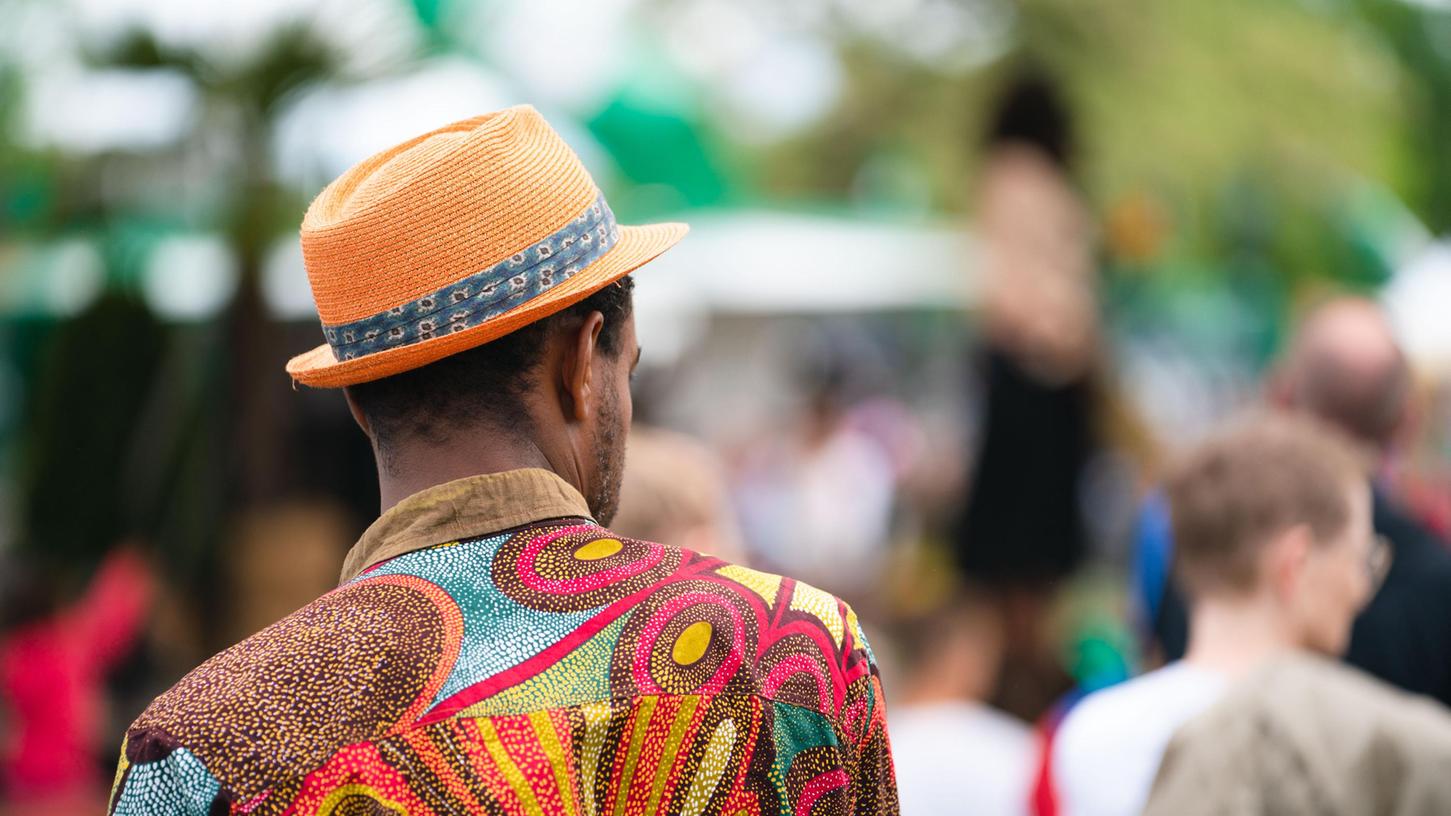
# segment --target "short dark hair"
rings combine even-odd
[[[986,147],[991,148],[1014,143],[1026,144],[1040,149],[1063,170],[1070,170],[1074,164],[1075,144],[1071,114],[1057,83],[1046,74],[1029,67],[1013,79],[998,100],[986,136]]]
[[[1339,536],[1349,522],[1348,490],[1367,481],[1366,467],[1351,443],[1333,429],[1307,416],[1262,414],[1244,420],[1200,445],[1167,477],[1165,490],[1171,510],[1175,573],[1190,596],[1243,593],[1253,588],[1258,580],[1259,553],[1270,538],[1299,524],[1308,525],[1319,542]]]
[[[386,449],[390,442],[410,436],[440,442],[458,427],[489,422],[510,426],[526,420],[522,396],[536,384],[536,372],[548,340],[555,332],[577,328],[592,312],[598,311],[605,317],[596,346],[610,358],[620,353],[623,327],[632,312],[633,278],[626,276],[563,310],[492,341],[404,373],[346,388],[367,419],[380,446]]]

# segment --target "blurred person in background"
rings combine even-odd
[[[1186,658],[1127,682],[1089,695],[1068,713],[1052,744],[1051,768],[1059,812],[1072,816],[1128,816],[1142,811],[1164,751],[1175,731],[1265,664],[1285,655],[1314,654],[1339,657],[1347,646],[1352,622],[1386,571],[1390,551],[1371,529],[1371,493],[1366,485],[1364,460],[1353,446],[1311,419],[1267,414],[1244,422],[1200,445],[1167,479],[1166,490],[1177,548],[1175,571],[1190,600],[1190,638]]]
[[[851,376],[849,361],[829,360],[808,367],[803,405],[794,422],[753,450],[737,479],[736,500],[754,561],[764,568],[792,574],[834,593],[869,602],[879,594],[881,570],[885,562],[890,539],[897,476],[896,467],[880,440],[853,424],[847,386]]]
[[[1366,476],[1373,489],[1373,526],[1389,542],[1396,556],[1382,587],[1355,622],[1346,662],[1407,691],[1429,695],[1451,706],[1451,553],[1443,539],[1400,504],[1392,485],[1398,447],[1411,422],[1412,372],[1382,309],[1372,301],[1356,297],[1339,297],[1320,304],[1306,316],[1268,386],[1270,402],[1281,408],[1317,417],[1354,439],[1375,462],[1375,472]],[[1153,610],[1154,631],[1167,659],[1183,654],[1186,624],[1184,604],[1167,571],[1154,569],[1160,580],[1143,585],[1144,606]],[[1175,546],[1159,507],[1160,514],[1143,522],[1158,531],[1141,539],[1139,559],[1167,565]]]
[[[1056,84],[1028,71],[1007,88],[989,132],[976,200],[976,235],[982,245],[981,352],[975,356],[985,397],[982,425],[961,513],[951,537],[964,578],[989,591],[1001,606],[1006,648],[1000,703],[1017,715],[1033,720],[1072,685],[1048,633],[1049,613],[1066,579],[1075,574],[1088,555],[1089,541],[1081,504],[1085,470],[1099,446],[1099,326],[1090,216],[1072,182],[1073,138],[1071,118]]]
[[[150,569],[132,546],[121,546],[110,552],[77,600],[65,602],[56,574],[12,564],[6,575],[4,633],[0,638],[0,699],[7,725],[0,749],[0,790],[11,805],[33,812],[94,812],[103,798],[107,776],[100,761],[101,747],[111,736],[102,732],[107,721],[106,680],[131,653],[141,637],[154,589]]]
[[[637,423],[630,429],[618,510],[611,529],[629,537],[652,541],[669,541],[687,549],[742,564],[747,561],[729,502],[728,488],[719,459],[707,446],[684,434]]]
[[[914,616],[894,627],[894,676],[898,678],[891,724],[893,753],[897,763],[899,791],[904,812],[916,816],[927,816],[969,813],[985,816],[1018,816],[1027,812],[1035,739],[1026,723],[987,705],[997,680],[1003,635],[997,609],[974,593],[962,591],[924,615]]]
[[[615,516],[632,407],[629,379],[638,361],[630,274],[684,237],[684,224],[621,227],[581,162],[533,107],[522,106],[454,123],[362,161],[328,186],[309,207],[302,226],[303,252],[327,342],[287,364],[295,381],[315,387],[338,387],[374,449],[383,511],[343,563],[342,586],[202,665],[145,710],[125,736],[112,807],[114,813],[442,812],[537,811],[897,813],[881,683],[854,611],[824,591],[680,548],[622,537],[600,526]]]

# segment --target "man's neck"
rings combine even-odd
[[[513,439],[500,435],[465,440],[454,439],[438,444],[409,443],[389,452],[388,467],[383,467],[384,455],[375,448],[378,467],[381,512],[385,512],[408,497],[422,491],[457,479],[527,468],[541,468],[555,472],[573,484],[576,474],[562,472],[533,440]]]
[[[1243,675],[1274,655],[1294,649],[1295,644],[1281,615],[1269,600],[1253,597],[1239,599],[1207,599],[1195,603],[1190,613],[1190,631],[1185,663],[1232,677]]]

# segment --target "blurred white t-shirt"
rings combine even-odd
[[[1090,694],[1069,712],[1053,740],[1052,771],[1060,813],[1064,816],[1137,816],[1142,812],[1165,749],[1178,728],[1214,703],[1225,691],[1225,677],[1215,672],[1176,662],[1121,684]]]
[[[1022,816],[1027,813],[1034,756],[1034,738],[1029,728],[1019,720],[983,705],[965,701],[901,707],[889,713],[889,731],[902,813],[906,816],[961,816]]]

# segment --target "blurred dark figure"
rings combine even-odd
[[[108,555],[78,600],[65,604],[54,570],[12,569],[6,586],[5,632],[0,641],[0,693],[10,725],[0,752],[0,792],[12,804],[49,812],[67,807],[66,802],[88,801],[92,809],[101,808],[108,779],[98,758],[114,749],[111,744],[101,745],[107,722],[104,690],[107,677],[130,653],[140,637],[154,587],[149,569],[134,550],[122,547]]]
[[[1096,447],[1094,382],[1098,343],[1098,321],[1088,215],[1071,181],[1072,135],[1068,114],[1053,84],[1031,75],[1017,82],[1005,96],[988,137],[976,213],[983,254],[981,379],[986,401],[980,448],[953,538],[959,566],[968,580],[987,589],[1001,604],[1007,636],[1001,703],[1013,713],[1033,720],[1071,685],[1045,635],[1047,611],[1059,582],[1074,572],[1086,556],[1087,538],[1079,501],[1081,476]]]
[[[1365,299],[1346,297],[1326,302],[1307,316],[1270,383],[1270,400],[1281,408],[1315,415],[1359,441],[1384,473],[1408,421],[1412,381],[1410,369],[1379,306]],[[1407,512],[1387,489],[1384,478],[1373,481],[1373,524],[1376,532],[1390,541],[1395,558],[1382,588],[1355,622],[1347,662],[1407,691],[1430,695],[1451,706],[1451,552],[1432,530]],[[1171,580],[1166,582],[1155,619],[1155,634],[1167,660],[1183,655],[1186,627],[1183,598]]]

